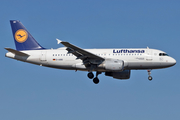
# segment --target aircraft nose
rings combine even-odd
[[[176,60],[173,58],[171,58],[171,63],[173,67],[176,63]]]

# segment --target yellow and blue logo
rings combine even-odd
[[[28,37],[28,33],[24,30],[22,29],[18,29],[20,30],[16,31],[15,36],[15,40],[20,43],[22,43],[26,41]]]

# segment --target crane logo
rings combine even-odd
[[[20,43],[22,43],[26,41],[28,37],[28,35],[26,31],[22,29],[18,29],[20,30],[16,31],[15,36],[15,40]]]

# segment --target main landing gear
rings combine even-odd
[[[147,70],[148,72],[149,77],[147,78],[151,81],[153,79],[151,75],[150,77],[151,73],[151,70]]]
[[[91,72],[90,71],[87,75],[89,79],[90,79],[94,78],[94,74]]]
[[[88,78],[93,79],[93,81],[95,84],[98,84],[99,83],[98,75],[101,74],[101,72],[96,72],[96,77],[94,78],[94,74],[92,72],[90,72],[87,74]],[[94,79],[93,78],[94,78]]]

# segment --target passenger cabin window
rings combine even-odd
[[[170,56],[168,54],[164,53],[159,53],[159,56]]]

